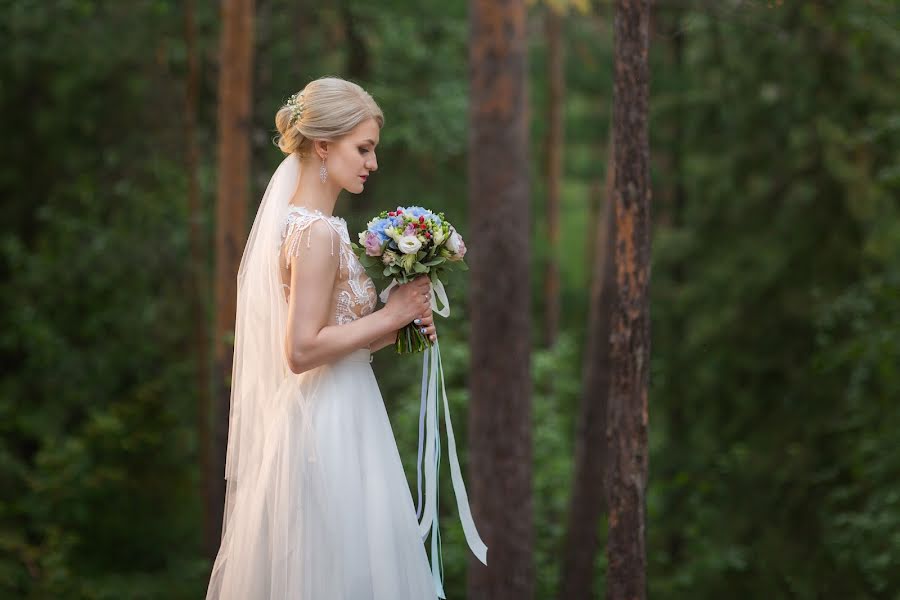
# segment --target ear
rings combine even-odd
[[[322,159],[327,158],[328,148],[328,142],[324,140],[314,140],[314,150],[317,155]]]

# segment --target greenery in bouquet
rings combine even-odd
[[[387,283],[388,287],[405,283],[416,277],[423,276],[429,277],[433,289],[443,295],[443,281],[439,278],[442,273],[457,270],[469,270],[463,258],[466,252],[466,247],[462,237],[444,217],[443,213],[436,213],[418,206],[410,206],[382,212],[368,222],[366,229],[358,234],[358,243],[351,244],[361,263],[374,280]],[[395,348],[398,354],[424,351],[432,343],[410,322],[399,333]]]

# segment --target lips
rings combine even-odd
[[[368,176],[360,176],[360,178],[364,181],[366,181]]]

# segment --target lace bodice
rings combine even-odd
[[[329,325],[339,325],[347,323],[373,312],[377,302],[377,293],[375,285],[352,250],[346,221],[339,217],[326,215],[317,210],[290,204],[282,231],[279,251],[281,277],[286,301],[290,299],[290,264],[292,256],[302,257],[304,248],[308,248],[310,241],[310,225],[317,221],[324,221],[331,227],[333,234],[331,238],[331,252],[334,256],[335,244],[340,257],[339,268],[334,281],[332,290],[333,308]]]

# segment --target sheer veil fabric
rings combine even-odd
[[[287,313],[277,266],[280,246],[280,224],[284,219],[299,178],[300,162],[294,155],[289,155],[280,163],[269,182],[252,225],[238,271],[237,300],[229,425],[225,472],[226,484],[226,498],[222,531],[225,538],[239,487],[259,472],[261,434],[267,414],[272,408],[266,401],[274,397],[275,387],[289,372],[284,356],[283,335],[286,329]]]
[[[225,472],[226,492],[221,544],[210,577],[206,600],[419,600],[437,597],[413,502],[391,426],[370,363],[369,349],[357,350],[336,361],[296,375],[289,370],[284,351],[288,304],[285,299],[279,265],[285,224],[300,172],[299,158],[292,154],[283,159],[271,178],[256,214],[239,267],[228,442]],[[358,300],[371,311],[375,301],[373,291],[371,300]]]

